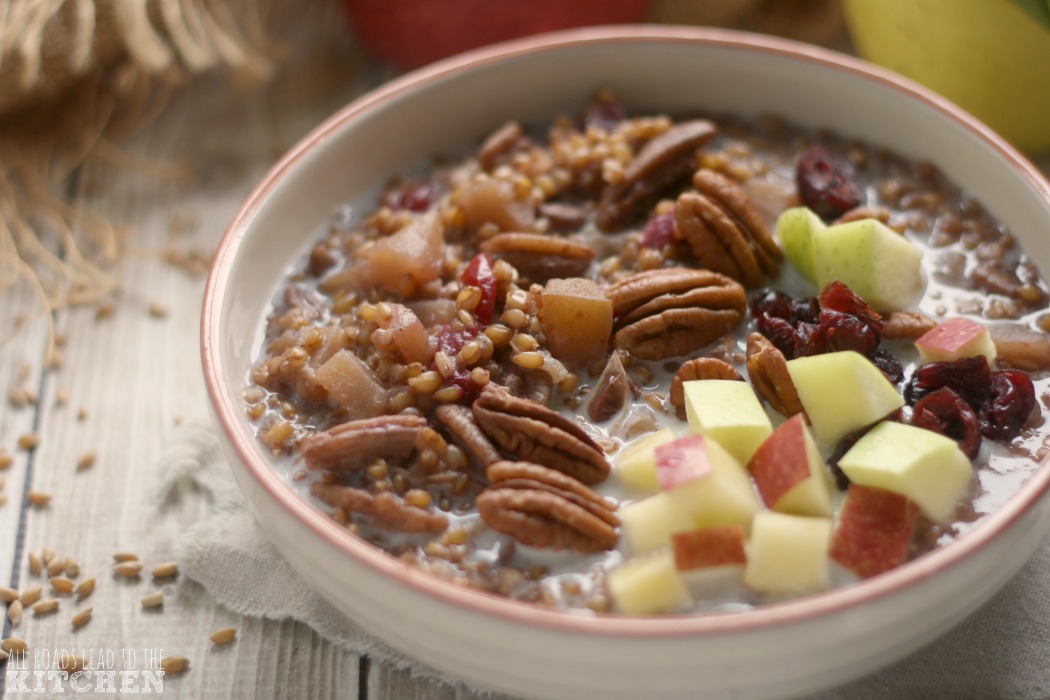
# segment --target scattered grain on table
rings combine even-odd
[[[68,578],[61,576],[53,576],[49,581],[53,590],[57,593],[64,594],[72,593],[75,587],[74,582]]]
[[[140,601],[143,608],[149,609],[163,606],[165,598],[163,591],[158,590],[143,596]]]
[[[114,562],[119,563],[133,561],[138,561],[139,558],[137,554],[129,552],[118,552],[113,555]]]
[[[10,654],[24,654],[28,649],[28,644],[23,640],[16,637],[8,637],[0,642],[0,649]]]
[[[27,498],[30,504],[38,508],[42,508],[48,506],[52,498],[51,494],[35,490],[30,490],[27,494]]]
[[[234,641],[236,637],[237,631],[234,627],[228,627],[214,632],[210,637],[211,642],[215,645],[225,645]]]
[[[93,451],[86,451],[80,455],[77,461],[76,466],[77,471],[82,471],[94,466],[96,459],[96,453]]]
[[[64,406],[68,403],[71,397],[69,390],[63,387],[56,388],[54,399],[55,405],[59,407]]]
[[[4,470],[8,469],[12,465],[14,460],[13,455],[8,452],[5,448],[0,448],[0,470]]]
[[[60,669],[70,674],[83,670],[85,666],[85,662],[82,656],[66,653],[64,652],[60,659],[59,666]]]
[[[12,602],[8,608],[8,617],[13,627],[18,626],[22,620],[24,607],[20,599]]]
[[[89,413],[85,407],[79,407],[77,415],[77,420],[81,422],[85,421],[89,417]]]
[[[79,600],[90,596],[94,591],[96,582],[95,578],[89,578],[76,585],[75,592]]]
[[[78,629],[88,623],[92,619],[93,607],[88,607],[76,613],[72,618],[71,623],[74,629]]]
[[[60,605],[60,600],[56,598],[49,598],[34,603],[31,608],[36,616],[42,616],[56,612]]]
[[[75,578],[79,576],[80,570],[80,565],[74,558],[66,558],[65,563],[65,572],[68,578]]]
[[[43,591],[43,586],[37,585],[23,591],[20,600],[24,607],[29,607],[41,599]]]
[[[36,552],[30,551],[27,556],[29,570],[31,574],[38,576],[42,573],[44,565],[40,557]]]
[[[154,318],[165,318],[169,315],[169,311],[166,305],[158,301],[154,301],[149,304],[148,311],[149,315]]]
[[[47,571],[49,578],[53,578],[58,577],[65,572],[65,559],[54,559],[47,565]]]
[[[114,565],[113,570],[116,575],[125,578],[135,578],[140,575],[143,567],[141,563],[137,561],[123,561]]]
[[[54,560],[56,556],[56,552],[53,548],[49,547],[43,547],[40,554],[42,562],[45,566],[50,564]]]
[[[17,440],[17,444],[19,448],[26,451],[30,451],[34,449],[39,445],[40,437],[36,432],[29,432],[21,435]]]
[[[156,566],[152,571],[152,576],[155,578],[167,578],[177,575],[178,571],[178,564],[173,561],[169,562],[166,562]]]
[[[0,600],[4,603],[11,603],[19,598],[19,594],[17,590],[9,587],[0,587]]]
[[[182,673],[189,668],[189,659],[179,656],[168,656],[161,660],[160,666],[166,675],[174,675]]]

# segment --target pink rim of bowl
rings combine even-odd
[[[888,596],[948,570],[974,552],[991,544],[1034,506],[1050,491],[1050,468],[1045,461],[1010,499],[996,512],[954,542],[883,575],[853,585],[786,602],[769,604],[745,611],[700,615],[668,615],[636,618],[605,614],[582,616],[507,599],[480,591],[468,590],[415,569],[350,534],[292,490],[283,481],[254,443],[234,428],[246,419],[237,398],[224,394],[226,372],[247,372],[247,367],[226,368],[221,365],[220,352],[223,330],[218,321],[231,268],[244,235],[262,202],[306,153],[323,146],[328,136],[352,119],[402,94],[471,68],[554,48],[588,44],[648,42],[654,41],[700,43],[780,55],[830,67],[888,86],[936,110],[944,118],[959,123],[1017,169],[1050,203],[1050,185],[1030,162],[986,126],[949,101],[908,80],[852,57],[796,42],[726,30],[640,25],[626,25],[563,31],[516,40],[476,50],[423,67],[372,90],[324,121],[285,155],[251,193],[222,237],[206,286],[201,327],[201,352],[205,380],[215,415],[251,477],[282,508],[332,548],[426,596],[515,623],[574,633],[629,636],[638,638],[716,635],[751,630],[818,618]]]

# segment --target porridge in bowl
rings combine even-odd
[[[259,437],[291,484],[353,533],[409,564],[470,587],[551,607],[632,614],[738,609],[826,590],[885,572],[962,535],[1013,493],[1044,457],[1047,432],[1041,415],[1050,351],[1044,330],[1047,285],[1007,230],[932,167],[832,133],[810,132],[774,117],[629,115],[612,95],[602,94],[578,114],[542,127],[508,122],[466,156],[443,157],[384,186],[376,198],[338,211],[305,258],[295,264],[274,301],[245,400]]]

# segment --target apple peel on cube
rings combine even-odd
[[[812,431],[822,453],[831,450],[848,434],[881,420],[904,405],[904,399],[878,368],[864,356],[854,351],[839,351],[789,360],[786,365],[803,407],[812,427]]]
[[[632,559],[608,573],[607,584],[610,595],[616,607],[621,613],[629,615],[647,615],[685,610],[693,604],[692,598],[675,565],[671,551],[665,550]]]
[[[831,517],[834,507],[832,500],[832,477],[811,435],[803,414],[796,414],[776,428],[755,453],[747,467],[766,506],[775,511],[792,514]]]
[[[672,554],[683,581],[695,600],[724,595],[726,591],[737,589],[741,585],[747,559],[745,533],[741,526],[734,524],[697,529],[673,534],[672,542]]]
[[[894,422],[887,421],[879,424],[858,440],[839,460],[838,465],[852,483],[884,489],[905,496],[917,504],[923,514],[938,523],[948,522],[971,485],[973,474],[971,462],[961,450],[955,440],[926,429]]]
[[[832,529],[832,519],[783,514],[770,511],[765,511],[755,516],[752,527],[743,582],[752,589],[773,596],[788,596],[812,593],[827,589],[830,581],[828,552]]]
[[[901,234],[894,231],[877,219],[868,218],[833,225],[814,232],[812,239],[815,283],[820,288],[837,279],[845,283],[872,307],[881,312],[906,309],[913,306],[921,296],[925,286],[925,280],[922,269],[922,251]]]
[[[692,431],[714,439],[743,464],[747,463],[758,447],[772,433],[772,423],[749,383],[732,380],[692,380],[683,383],[687,420]]]
[[[657,476],[655,448],[661,445],[670,442],[676,438],[674,431],[668,427],[646,435],[635,442],[625,447],[616,459],[615,471],[622,485],[634,493],[654,493],[660,490],[660,484]]]
[[[924,363],[956,360],[984,355],[990,364],[995,360],[997,351],[988,328],[979,323],[963,317],[954,317],[937,325],[915,341],[915,345]]]
[[[830,549],[831,558],[861,578],[867,578],[897,567],[906,561],[919,510],[915,503],[905,496],[883,489],[854,483],[849,486],[839,513]]]
[[[739,524],[747,531],[755,514],[762,509],[762,505],[744,466],[715,440],[699,435],[688,435],[657,449],[657,470],[661,469],[660,453],[673,446],[680,450],[697,455],[703,460],[704,475],[681,482],[664,492],[676,509],[689,514],[693,527],[704,527],[728,524]]]

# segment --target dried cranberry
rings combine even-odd
[[[759,331],[788,359],[797,358],[797,334],[795,328],[786,320],[763,313],[756,319],[756,325]]]
[[[912,415],[911,424],[946,436],[956,441],[961,449],[971,460],[975,458],[980,447],[982,429],[977,415],[970,405],[951,388],[943,387],[924,396],[916,402]]]
[[[479,395],[481,387],[472,378],[471,370],[457,367],[447,379],[446,383],[451,385],[458,386],[462,392],[462,400],[468,403],[472,402]]]
[[[853,171],[848,161],[818,144],[810,147],[799,158],[796,168],[796,183],[801,201],[825,221],[833,220],[862,202],[859,189],[853,180]]]
[[[873,363],[886,377],[891,383],[896,384],[904,380],[904,369],[899,359],[889,351],[881,349],[875,352],[871,357]]]
[[[438,197],[439,193],[437,186],[432,181],[425,179],[417,179],[402,183],[385,193],[381,202],[386,206],[393,209],[406,209],[417,212],[427,211]]]
[[[829,309],[822,309],[820,313],[820,326],[824,331],[828,350],[835,351],[853,350],[865,356],[873,354],[879,345],[880,339],[879,333],[867,322],[858,316]]]
[[[1025,425],[1036,404],[1034,386],[1031,379],[1025,372],[1018,370],[1005,370],[992,373],[990,398],[980,409],[981,432],[990,439],[1001,440],[1009,440],[1016,436]]]
[[[656,216],[647,224],[641,244],[644,247],[660,250],[677,239],[675,217],[673,212],[667,212],[667,213]]]
[[[799,323],[796,327],[796,342],[795,357],[811,356],[825,353],[829,350],[827,334],[825,330],[821,325],[812,323]]]
[[[792,301],[792,309],[798,322],[815,323],[819,323],[819,318],[820,306],[817,297],[807,297],[796,299]]]
[[[620,103],[607,100],[592,103],[583,115],[583,127],[596,127],[611,132],[626,116],[626,111]]]
[[[757,318],[764,314],[786,321],[790,324],[794,324],[797,320],[792,299],[782,292],[767,288],[759,291],[750,298],[750,309],[753,317]]]
[[[854,316],[862,320],[880,336],[883,326],[881,316],[849,287],[844,283],[836,279],[826,285],[818,297],[819,306],[821,310],[830,310]]]
[[[437,336],[436,351],[443,352],[448,356],[453,359],[467,342],[476,338],[480,331],[480,327],[476,325],[464,328],[449,324],[442,327]]]
[[[979,410],[991,395],[992,385],[990,368],[985,357],[979,356],[952,361],[933,362],[916,369],[904,390],[904,397],[909,405],[913,405],[925,395],[943,387],[951,388],[975,410]]]
[[[470,262],[461,277],[465,284],[477,287],[481,290],[482,296],[474,310],[474,315],[481,324],[486,325],[490,323],[494,313],[497,282],[492,261],[486,253],[479,253]]]

